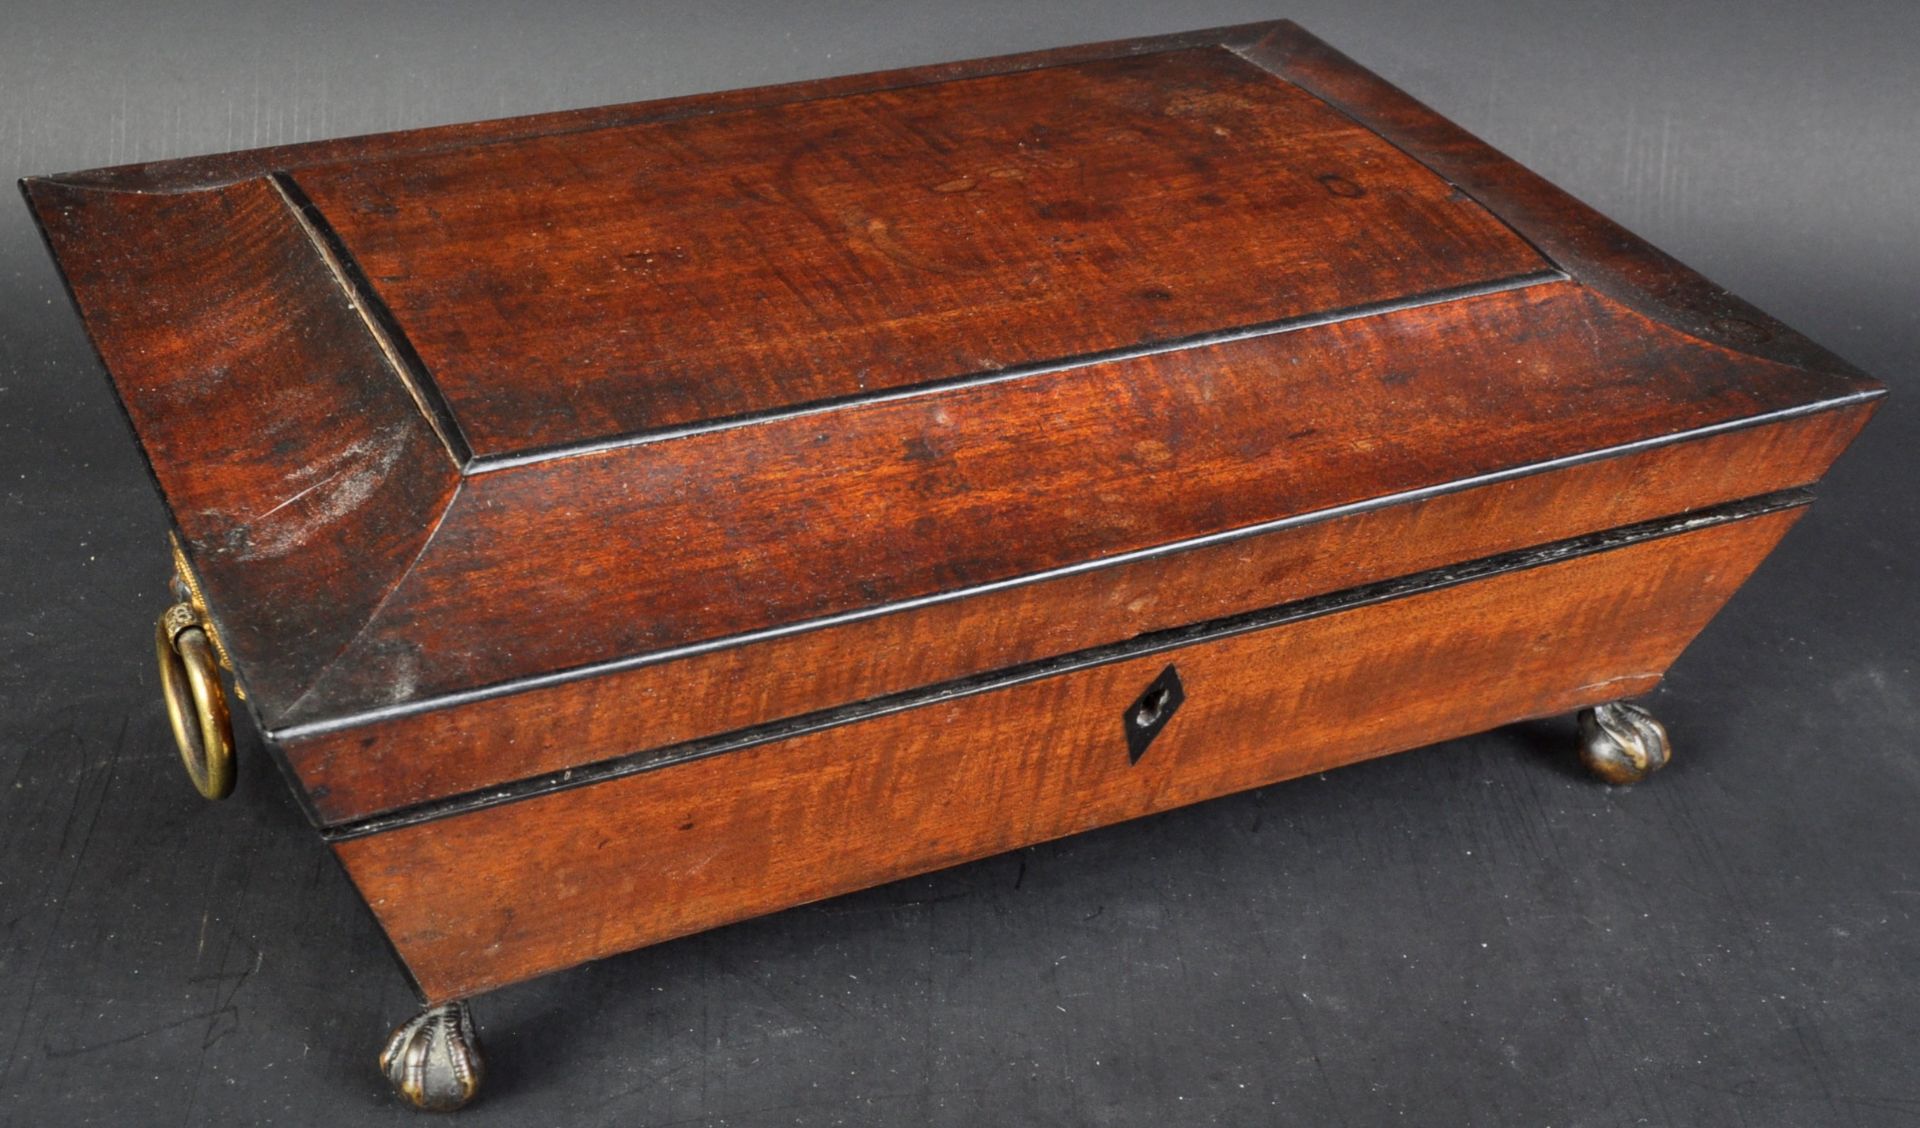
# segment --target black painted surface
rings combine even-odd
[[[1562,11],[1488,3],[990,5],[593,7],[248,5],[202,2],[183,18],[155,6],[13,3],[0,42],[0,174],[12,175],[910,64],[1286,14],[1885,381],[1894,394],[1798,528],[1651,700],[1676,739],[1676,763],[1641,790],[1612,791],[1578,774],[1571,719],[1502,731],[1138,822],[619,958],[479,1000],[491,1077],[466,1122],[481,1124],[1901,1124],[1920,1118],[1920,441],[1920,216],[1911,188],[1920,178],[1920,9],[1899,5],[1654,4]],[[372,922],[257,748],[245,748],[236,798],[213,807],[193,796],[170,750],[149,649],[167,566],[158,504],[23,209],[7,199],[0,219],[0,1125],[406,1123],[371,1066],[383,1033],[413,1007]]]
[[[1131,762],[1137,764],[1153,741],[1171,720],[1185,699],[1184,686],[1174,665],[1170,664],[1152,682],[1137,701],[1131,704],[1124,713],[1122,723]]]

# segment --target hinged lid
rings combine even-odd
[[[29,180],[26,191],[148,455],[254,706],[270,731],[296,733],[948,599],[1245,531],[1410,498],[1733,426],[1860,403],[1878,388],[1834,358],[1686,271],[1285,23],[938,67]]]

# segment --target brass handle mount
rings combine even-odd
[[[216,800],[228,797],[234,787],[233,738],[230,711],[220,678],[218,659],[203,618],[191,603],[183,602],[169,607],[156,622],[155,645],[163,694],[170,723],[183,764],[196,790],[207,799]]]

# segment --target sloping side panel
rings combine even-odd
[[[455,489],[459,469],[322,255],[273,184],[263,179],[178,194],[139,194],[29,180],[26,193],[169,506],[252,705],[268,725],[283,715],[368,619],[418,555]]]
[[[435,543],[368,631],[313,691],[298,724],[541,676],[890,610],[1284,521],[1440,490],[1698,431],[1851,403],[1833,377],[1730,353],[1664,328],[1570,283],[1551,283],[1288,332],[562,458],[471,476]],[[1498,521],[1475,525],[1476,536],[1493,540]],[[1459,543],[1463,559],[1488,550]]]
[[[1259,27],[1257,40],[1235,44],[1238,54],[1313,94],[1392,143],[1481,202],[1582,283],[1643,314],[1703,340],[1772,361],[1831,373],[1861,391],[1878,391],[1880,385],[1838,357],[1666,254],[1289,21]]]
[[[1322,520],[900,612],[611,672],[287,739],[282,745],[321,822],[337,823],[650,750],[666,750],[732,732],[1126,639],[1550,541],[1566,539],[1814,481],[1864,422],[1871,404],[1660,446],[1333,519]]]

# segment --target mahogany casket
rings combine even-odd
[[[1537,716],[1582,711],[1583,755],[1608,780],[1628,782],[1665,761],[1664,730],[1624,699],[1647,690],[1801,514],[1812,485],[1870,415],[1879,385],[1647,245],[1288,23],[1273,23],[815,82],[30,179],[23,188],[148,458],[175,525],[179,596],[155,634],[182,752],[207,792],[230,786],[223,677],[386,932],[428,1009],[391,1039],[384,1065],[403,1095],[430,1108],[459,1104],[480,1080],[466,997],[579,962],[1115,821]]]

